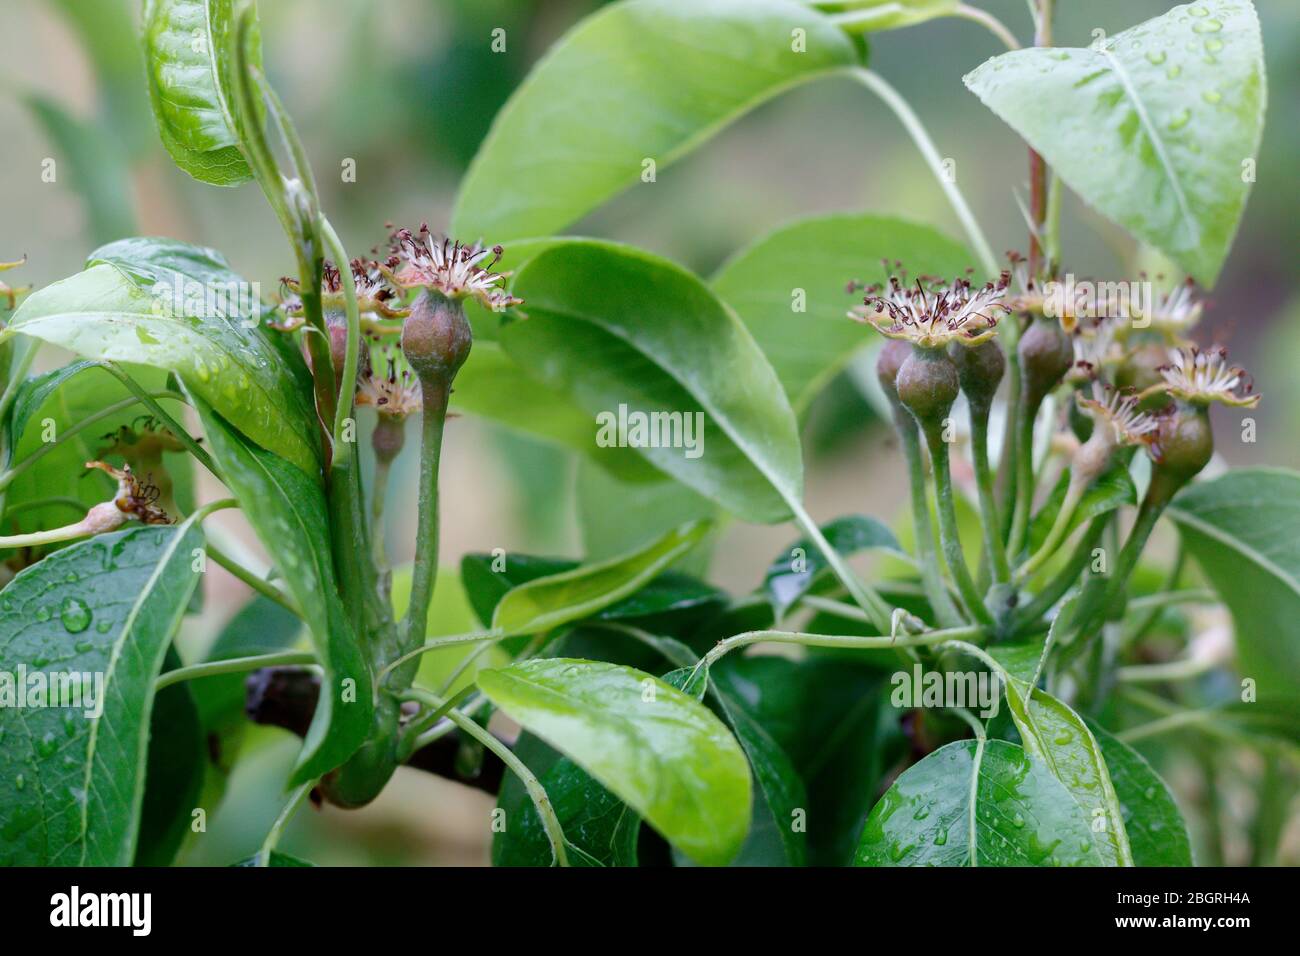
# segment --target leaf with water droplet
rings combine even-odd
[[[965,77],[966,84],[993,111],[1014,128],[1087,203],[1170,256],[1206,286],[1216,281],[1238,227],[1253,178],[1242,175],[1242,161],[1257,156],[1264,124],[1265,78],[1260,25],[1253,6],[1244,0],[1217,0],[1194,8],[1180,7],[1107,38],[1090,48],[1024,49],[996,56]],[[1234,91],[1230,102],[1211,112],[1201,108],[1204,92],[1218,87]]]
[[[1101,858],[1089,827],[1088,819],[1044,764],[1013,743],[994,739],[981,746],[976,740],[964,740],[943,746],[903,772],[867,817],[854,861],[855,866],[1003,866],[1100,865]]]
[[[8,609],[0,609],[0,660],[28,663],[29,670],[50,659],[66,662],[47,672],[50,694],[59,693],[62,706],[0,707],[0,830],[18,833],[12,840],[0,840],[0,865],[130,865],[136,837],[154,679],[199,578],[191,566],[191,552],[203,542],[196,524],[177,526],[140,526],[67,546],[19,573],[7,587]],[[92,617],[110,608],[115,625],[101,634],[88,628]],[[105,570],[102,558],[105,542],[112,542],[119,557],[114,568]],[[85,635],[74,658],[68,659],[69,630]],[[52,599],[58,613],[49,613]]]

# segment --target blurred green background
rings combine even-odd
[[[304,137],[329,214],[354,254],[386,238],[384,223],[445,225],[459,179],[500,106],[551,42],[600,3],[582,0],[266,0],[260,5],[266,69]],[[78,271],[93,247],[124,234],[163,234],[219,248],[242,274],[272,291],[292,268],[280,230],[255,185],[223,190],[194,183],[172,165],[155,137],[135,34],[136,4],[125,0],[5,0],[0,18],[0,261],[29,256],[28,267],[5,278],[38,287]],[[863,210],[913,218],[962,237],[950,208],[895,118],[860,85],[838,79],[799,89],[755,111],[683,161],[660,171],[657,183],[620,197],[570,230],[641,244],[708,275],[730,254],[780,223],[834,210]],[[1270,105],[1256,184],[1230,258],[1202,323],[1202,341],[1228,344],[1264,393],[1255,445],[1222,439],[1219,447],[1231,462],[1300,465],[1300,375],[1300,306],[1294,294],[1300,193],[1294,186],[1300,65],[1300,24],[1294,0],[1261,0]],[[912,101],[944,155],[956,161],[957,180],[996,249],[1025,249],[1025,229],[1015,196],[1027,192],[1024,145],[961,86],[961,75],[1001,50],[995,38],[968,21],[946,20],[872,37],[872,65]],[[579,555],[572,462],[560,452],[479,421],[459,418],[449,429],[444,468],[443,567],[454,568],[463,552],[496,548]],[[491,797],[405,770],[380,800],[362,812],[303,813],[282,846],[320,863],[483,863],[487,858]],[[819,400],[807,425],[808,508],[819,520],[856,510],[893,518],[905,501],[899,457],[854,385],[842,379]],[[239,769],[224,802],[185,853],[186,863],[227,863],[255,850],[282,800],[280,786],[297,744],[281,732],[264,730]],[[1123,278],[1138,259],[1133,241],[1066,192],[1063,232],[1066,267],[1077,275]],[[1112,34],[1173,6],[1159,0],[1060,0],[1055,41],[1086,46],[1097,28]],[[753,588],[771,556],[793,536],[788,528],[732,527],[717,548],[712,578],[737,592]],[[195,647],[212,637],[244,601],[245,592],[221,571],[213,571],[206,610],[186,634]],[[406,455],[389,508],[391,541],[406,553],[413,460]],[[1024,0],[989,0],[985,5],[1025,40],[1031,31]],[[452,583],[438,594],[447,633],[467,614]],[[495,28],[506,29],[507,52],[491,52]],[[1239,432],[1235,415],[1218,429],[1230,439]],[[355,160],[355,183],[340,175],[347,160]],[[54,183],[41,178],[50,158],[57,164]]]

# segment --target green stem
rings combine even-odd
[[[207,662],[177,668],[162,674],[156,680],[154,686],[155,693],[171,685],[185,681],[226,674],[246,672],[274,666],[306,665],[317,664],[317,659],[313,653],[305,651],[283,651],[274,653]]]
[[[552,850],[555,864],[568,867],[566,843],[560,822],[548,795],[536,777],[511,749],[487,730],[455,708],[450,708],[446,715],[454,724],[500,758],[511,771],[520,779],[532,800],[540,818]],[[443,707],[445,700],[430,692],[413,690],[419,698],[432,706]]]
[[[978,638],[985,633],[983,627],[967,626],[932,631],[917,635],[887,636],[830,635],[772,630],[760,630],[741,633],[720,641],[700,660],[687,683],[691,684],[702,669],[706,670],[723,656],[739,648],[761,643],[777,643],[826,648],[887,650],[896,648],[926,646],[961,638]]]
[[[832,570],[854,599],[870,616],[876,627],[883,633],[890,633],[892,610],[874,589],[860,580],[837,550],[826,540],[820,529],[797,500],[786,500],[797,522],[803,531],[826,559]]]
[[[1058,573],[1016,616],[1016,633],[1024,633],[1025,629],[1039,626],[1038,622],[1079,580],[1080,576],[1092,557],[1092,553],[1113,515],[1107,514],[1093,519],[1084,536],[1079,542],[1067,563]]]
[[[309,781],[294,791],[276,819],[262,844],[256,857],[256,866],[261,867],[269,867],[272,853],[281,838],[283,830],[316,784],[316,781]]]
[[[1125,666],[1116,669],[1116,680],[1125,683],[1153,683],[1178,681],[1192,679],[1213,670],[1216,665],[1212,659],[1184,659],[1155,664]]]
[[[1017,474],[1012,525],[1009,532],[1007,550],[1010,555],[1018,556],[1024,546],[1035,489],[1033,454],[1034,424],[1039,406],[1030,407],[1028,402],[1022,401],[1017,411]]]
[[[1010,578],[1010,566],[999,531],[1000,526],[988,458],[988,429],[990,409],[986,402],[979,407],[972,402],[970,406],[971,445],[986,553],[996,583],[1006,583]]]
[[[938,565],[933,526],[931,519],[923,456],[921,451],[919,432],[915,419],[904,409],[896,407],[894,416],[896,429],[901,438],[909,474],[910,500],[921,579],[928,600],[940,625],[947,627],[956,626],[961,623],[961,618],[949,594]]]
[[[909,134],[943,190],[968,237],[988,277],[996,277],[1000,271],[990,246],[973,213],[943,164],[943,160],[923,124],[907,102],[891,85],[875,72],[859,67],[851,69],[852,76],[877,95],[894,113]]]
[[[1129,603],[1128,610],[1133,611],[1147,607],[1146,615],[1134,626],[1127,643],[1134,644],[1141,640],[1157,622],[1166,602],[1153,602],[1152,598],[1170,597],[1183,592],[1175,591],[1182,573],[1186,558],[1186,550],[1180,545],[1176,556],[1167,576],[1155,596],[1137,599]],[[1212,596],[1206,600],[1214,600]]]
[[[447,386],[436,387],[429,382],[427,387],[422,383],[421,456],[417,492],[416,548],[413,568],[410,603],[403,625],[402,648],[409,649],[423,639],[426,633],[428,612],[437,575],[439,532],[439,497],[438,480],[441,449],[449,391]]]
[[[1017,491],[1017,470],[1016,411],[1019,407],[1022,385],[1021,381],[1018,342],[1022,333],[1019,317],[1013,316],[1002,325],[1008,369],[1006,378],[1008,383],[999,469],[1001,489],[998,511],[1000,522],[1000,532],[1004,542],[1008,539]]]
[[[950,16],[966,19],[979,24],[983,26],[999,39],[1009,50],[1017,50],[1021,48],[1019,42],[1007,27],[992,14],[987,11],[961,3],[950,12]]]
[[[1054,555],[1069,533],[1074,515],[1086,491],[1087,483],[1072,481],[1068,485],[1066,493],[1051,529],[1038,550],[1016,572],[1016,581],[1025,581],[1035,573]]]
[[[1131,613],[1142,611],[1158,611],[1166,607],[1183,603],[1215,604],[1220,600],[1216,591],[1206,588],[1193,588],[1184,590],[1166,591],[1137,598],[1128,602],[1127,611]]]
[[[336,457],[341,454],[340,448],[346,445],[350,449],[354,442],[346,442],[344,438],[345,426],[354,410],[360,343],[360,323],[355,283],[348,257],[339,237],[323,213],[318,219],[318,228],[338,267],[345,303],[347,330],[344,364],[341,380],[338,384],[337,404],[333,427],[333,440]]]
[[[208,540],[204,547],[206,554],[212,558],[214,562],[254,590],[273,601],[300,618],[302,613],[288,596],[281,590],[237,562],[220,550],[212,541]]]
[[[942,428],[935,427],[924,429],[933,469],[940,536],[945,561],[970,616],[985,627],[993,627],[994,620],[977,589],[966,562],[959,536],[949,465],[949,452],[947,443],[943,439]]]

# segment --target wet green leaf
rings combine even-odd
[[[254,287],[238,277],[218,252],[169,239],[131,238],[102,247],[90,256],[88,270],[36,291],[24,301],[10,322],[11,329],[66,348],[85,358],[133,363],[174,372],[194,391],[254,441],[312,474],[320,468],[317,429],[305,367],[300,359],[273,343],[270,332],[261,327],[262,309]]]
[[[1189,837],[1185,821],[1167,785],[1141,755],[1092,721],[1087,723],[1102,753],[1118,798],[1135,866],[1192,866],[1193,862]]]
[[[142,526],[96,537],[65,548],[20,573],[0,594],[0,656],[17,671],[0,679],[0,695],[26,694],[26,707],[11,699],[0,710],[0,864],[129,866],[135,855],[143,797],[154,680],[198,581],[193,554],[203,543],[200,529],[190,523],[179,527]],[[79,694],[79,706],[51,707],[52,681],[60,695],[68,693],[73,672],[94,697],[92,706]],[[45,706],[35,706],[32,695],[38,685],[46,685]]]
[[[1174,259],[1206,286],[1214,284],[1229,250],[1248,196],[1263,126],[1266,91],[1260,26],[1253,6],[1244,0],[1197,0],[1102,40],[1089,48],[1030,48],[995,56],[965,77],[966,86],[1031,145],[1087,203]]]
[[[1028,753],[1042,762],[1067,790],[1096,835],[1097,850],[1107,866],[1133,866],[1134,862],[1119,802],[1101,748],[1082,718],[1066,705],[1041,689],[1031,687],[1023,681],[1013,678],[1005,690],[1008,707]]]
[[[974,740],[963,740],[942,747],[902,773],[868,816],[854,863],[858,866],[1096,866],[1102,863],[1086,816],[1043,763],[1012,743],[991,739],[982,746]]]

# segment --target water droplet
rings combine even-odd
[[[1191,114],[1189,109],[1185,108],[1171,118],[1167,125],[1170,130],[1178,130],[1184,127],[1190,120]]]
[[[92,613],[88,605],[80,599],[75,597],[68,597],[63,601],[60,611],[60,620],[67,631],[71,633],[79,633],[85,630],[90,625],[92,618]]]
[[[1181,73],[1181,65],[1172,65],[1166,72],[1167,79],[1176,79]]]
[[[43,758],[47,758],[53,755],[58,748],[58,742],[55,733],[49,730],[36,745],[36,749],[39,756]]]
[[[205,363],[201,360],[196,360],[195,365],[195,373],[200,381],[206,383],[210,377],[210,373]]]
[[[74,571],[69,571],[65,576],[65,583],[78,583],[79,577]]]
[[[1020,813],[1016,813],[1012,821],[1013,824],[1017,829],[1025,827],[1025,819]]]
[[[97,622],[96,629],[97,633],[103,634],[108,632],[111,629],[112,625],[111,621],[104,619]]]
[[[1207,16],[1209,12],[1207,8],[1203,6],[1196,6],[1189,9],[1189,13],[1194,17],[1198,17],[1198,18]]]
[[[1222,24],[1220,21],[1211,19],[1200,22],[1193,26],[1193,32],[1200,33],[1212,33],[1217,32],[1222,29]]]
[[[1157,793],[1156,787],[1152,786],[1147,788],[1144,792],[1144,797],[1149,800],[1154,799]]]
[[[89,641],[79,641],[74,645],[74,649],[79,653],[87,653],[93,650],[95,646],[93,642]]]
[[[1160,50],[1161,51],[1148,51],[1146,54],[1146,59],[1153,65],[1160,65],[1165,61],[1166,55],[1164,51]]]
[[[1060,746],[1068,745],[1073,739],[1073,735],[1067,730],[1063,729],[1055,735],[1053,742]]]
[[[42,606],[37,608],[35,615],[37,621],[44,622],[50,620],[50,611],[48,607]]]
[[[1218,104],[1222,99],[1222,94],[1217,91],[1211,90],[1207,90],[1202,93],[1202,99],[1209,104]]]
[[[942,829],[937,832],[933,843],[937,846],[942,846],[946,845],[948,838],[948,829]]]
[[[1210,38],[1206,40],[1204,45],[1206,50],[1211,54],[1216,53],[1222,50],[1224,46],[1223,41],[1217,38]]]
[[[14,786],[18,791],[22,791],[25,787],[25,778],[23,774],[18,774],[14,779]]]

